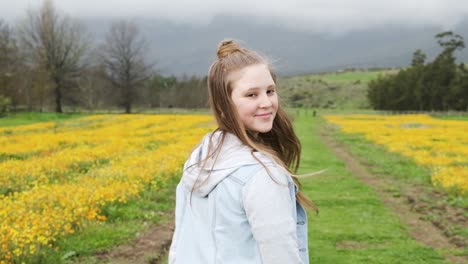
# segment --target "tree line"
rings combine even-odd
[[[46,0],[36,9],[29,9],[23,19],[13,27],[6,22],[0,19],[0,113],[10,110],[47,111],[64,112],[64,106],[73,109],[90,111],[117,107],[129,113],[137,107],[147,108],[156,107],[185,107],[190,108],[207,107],[206,78],[191,77],[185,76],[181,78],[163,76],[155,70],[155,63],[147,60],[148,44],[141,36],[137,27],[133,22],[124,20],[113,23],[107,33],[103,42],[93,45],[86,30],[80,23],[56,9],[52,0]]]
[[[414,52],[411,65],[394,75],[381,76],[377,79],[370,82],[367,91],[367,96],[372,107],[379,110],[394,110],[398,111],[407,110],[434,111],[446,111],[451,110],[464,111],[468,111],[468,69],[464,63],[456,63],[455,52],[464,48],[465,44],[462,36],[449,31],[436,34],[435,38],[442,49],[441,53],[437,55],[432,62],[426,62],[426,55],[419,49]]]

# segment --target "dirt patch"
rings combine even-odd
[[[170,245],[174,229],[173,220],[169,223],[166,223],[155,226],[149,229],[140,236],[131,242],[130,243],[118,246],[110,251],[105,251],[96,253],[96,257],[102,261],[102,263],[123,264],[158,264],[162,263]]]
[[[425,220],[432,222],[432,224],[442,231],[444,235],[448,238],[450,242],[460,248],[465,248],[468,246],[468,242],[466,238],[458,235],[453,235],[453,228],[456,227],[468,229],[468,220],[462,208],[456,208],[447,204],[443,193],[433,190],[426,190],[417,187],[413,187],[413,192],[409,193],[407,192],[405,196],[412,210],[422,215]]]
[[[449,206],[445,203],[438,206],[428,201],[437,201],[437,197],[443,196],[444,194],[418,186],[403,185],[394,180],[389,179],[389,177],[379,177],[370,173],[366,165],[364,165],[355,157],[346,151],[346,146],[335,142],[324,128],[320,134],[325,143],[335,155],[345,162],[347,168],[362,181],[374,189],[386,206],[392,210],[408,228],[410,235],[419,242],[436,249],[442,249],[444,256],[450,261],[457,263],[467,263],[468,256],[458,256],[450,254],[451,249],[462,249],[467,246],[467,242],[465,238],[457,236],[450,236],[450,227],[455,225],[465,227],[467,227],[467,220],[460,208],[454,208]],[[350,241],[336,245],[342,248],[351,248],[363,246]],[[436,219],[428,219],[428,215],[437,215]]]

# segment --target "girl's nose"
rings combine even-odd
[[[260,104],[260,108],[267,108],[272,106],[272,102],[270,97],[269,96],[265,94],[266,95],[261,96],[260,101],[261,99]]]

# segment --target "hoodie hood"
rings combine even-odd
[[[252,152],[252,148],[244,144],[233,134],[227,132],[223,143],[221,147],[215,154],[210,156],[206,161],[205,160],[216,148],[221,141],[223,132],[217,131],[212,133],[208,133],[202,140],[200,144],[193,150],[189,158],[184,165],[184,170],[181,182],[186,189],[196,195],[202,197],[207,196],[216,186],[220,182],[239,168],[246,165],[259,164],[258,159],[264,163],[272,161],[267,156],[259,152]],[[253,157],[254,154],[258,160]]]

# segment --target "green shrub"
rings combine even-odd
[[[2,116],[6,114],[8,112],[10,104],[11,104],[11,99],[2,95],[0,95],[0,116]]]

